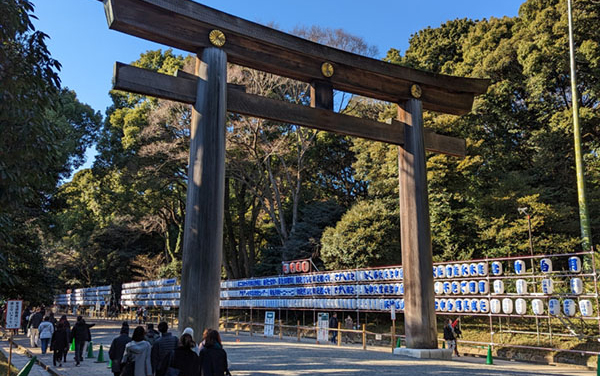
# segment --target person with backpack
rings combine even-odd
[[[151,353],[151,363],[153,372],[156,373],[156,376],[162,376],[158,369],[164,359],[168,357],[171,352],[177,347],[178,343],[178,338],[170,333],[168,331],[168,324],[163,321],[158,324],[159,333],[161,333],[161,337],[155,341],[152,346]]]

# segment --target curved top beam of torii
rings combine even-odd
[[[474,96],[485,93],[489,84],[488,79],[465,78],[433,73],[397,65],[359,55],[323,45],[245,20],[189,0],[103,0],[109,28],[194,53],[212,45],[209,39],[209,33],[216,28],[224,33],[227,42],[221,47],[227,54],[229,62],[306,82],[324,81],[329,83],[336,89],[377,99],[396,103],[411,98],[411,86],[418,83],[422,92],[420,99],[425,109],[459,115],[469,112],[472,107]],[[321,70],[324,63],[330,63],[333,68],[333,76],[325,77]]]

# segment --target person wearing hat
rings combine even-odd
[[[126,345],[132,340],[129,336],[129,326],[127,322],[123,322],[120,332],[119,336],[113,339],[109,351],[109,358],[112,362],[111,370],[115,376],[119,376],[121,372],[121,360],[122,360]]]
[[[182,334],[182,335],[187,334],[193,339],[194,337],[194,330],[190,327],[186,327],[188,328],[185,328]],[[194,345],[192,349],[196,354],[197,355],[199,355],[200,350],[198,346],[197,346],[194,341]]]

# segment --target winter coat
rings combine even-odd
[[[151,361],[152,369],[156,372],[159,367],[161,363],[177,346],[178,338],[170,333],[165,333],[152,345],[151,354]]]
[[[89,329],[85,323],[84,321],[79,321],[74,324],[74,325],[71,331],[70,340],[70,341],[75,340],[75,342],[79,343],[84,342],[88,340],[88,335]]]
[[[51,322],[47,321],[43,321],[38,327],[39,333],[39,338],[42,339],[51,339],[54,332],[54,327]]]
[[[69,323],[68,320],[62,320],[63,324],[67,337],[67,341],[71,340],[71,328]]]
[[[131,342],[131,338],[126,334],[121,334],[120,336],[115,338],[112,342],[109,351],[109,358],[112,362],[112,373],[119,373],[121,370],[121,362],[127,343]]]
[[[51,348],[55,350],[62,350],[67,349],[69,345],[68,336],[68,335],[65,329],[63,328],[64,329],[59,329],[54,332],[52,336],[51,343]]]
[[[152,330],[148,330],[147,334],[146,332],[145,340],[149,342],[152,346],[160,337],[160,333],[157,331],[153,329]]]
[[[454,331],[452,327],[448,325],[447,324],[444,328],[444,340],[456,340]]]
[[[27,327],[34,328],[38,328],[41,323],[43,320],[43,316],[41,312],[37,312],[34,314],[30,315],[29,324],[29,326]]]
[[[338,321],[337,317],[333,317],[333,315],[329,320],[329,328],[332,329],[337,329],[338,325]]]
[[[218,346],[204,346],[200,352],[199,359],[199,367],[201,372],[201,376],[223,376],[229,373],[227,363],[227,355],[225,351],[222,347]]]
[[[199,371],[198,370],[198,362],[199,358],[197,354],[190,348],[178,347],[168,356],[168,361],[161,365],[161,374],[165,374],[167,367],[171,367],[180,370],[179,376],[197,376]]]
[[[136,341],[132,341],[126,344],[125,352],[121,361],[123,364],[127,359],[135,361],[135,365],[134,376],[149,376],[153,374],[150,360],[151,348],[150,344],[147,341],[143,340],[138,342]]]

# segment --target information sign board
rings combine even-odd
[[[22,300],[8,300],[6,304],[6,329],[19,329],[21,326]]]
[[[265,314],[264,337],[272,337],[274,334],[275,313],[274,311],[273,311],[266,311]]]
[[[317,341],[320,342],[325,342],[325,344],[328,340],[329,318],[329,314],[327,313],[318,313],[318,322]]]

